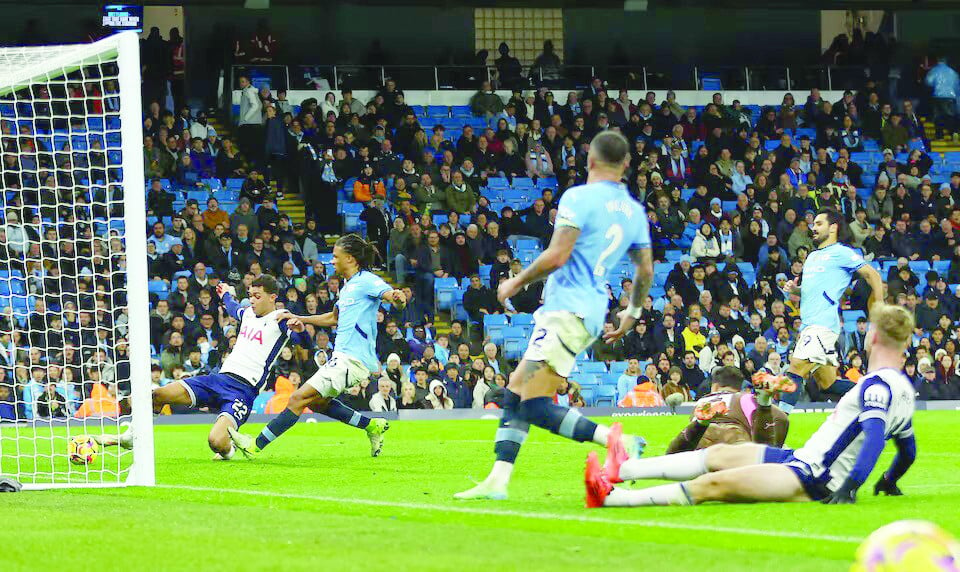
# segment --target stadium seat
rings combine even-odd
[[[527,348],[528,341],[526,337],[513,337],[509,338],[505,337],[503,343],[503,355],[506,359],[515,360],[519,360]]]
[[[602,362],[594,361],[588,361],[580,363],[580,370],[582,373],[599,374],[607,373],[608,372],[606,364]]]
[[[577,374],[576,378],[574,379],[582,388],[587,387],[597,388],[601,385],[600,380],[597,374],[589,373],[584,373],[582,372]]]
[[[483,324],[485,336],[492,342],[498,345],[502,344],[504,338],[503,333],[508,324],[508,319],[506,315],[500,314],[489,314],[483,316]]]
[[[605,406],[612,407],[616,405],[616,394],[617,390],[616,386],[602,385],[597,388],[594,402],[594,406],[600,407]]]
[[[453,291],[461,289],[455,278],[436,278],[434,282],[434,288],[437,308],[441,310],[451,310],[453,303]]]
[[[534,322],[533,315],[531,314],[514,314],[510,319],[510,324],[513,326],[524,327],[529,326],[533,326]]]
[[[581,396],[584,401],[585,406],[590,407],[594,406],[595,398],[595,392],[594,388],[586,388],[581,390]]]
[[[951,260],[940,260],[938,261],[933,261],[932,264],[934,270],[940,275],[945,276],[949,272],[951,264]]]
[[[615,362],[611,362],[609,368],[609,372],[612,374],[621,375],[627,370],[628,366],[628,362],[624,361],[619,361]]]

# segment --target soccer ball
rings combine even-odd
[[[99,448],[99,444],[92,437],[85,435],[80,435],[72,438],[69,443],[68,448],[69,459],[72,464],[79,465],[87,465],[94,462],[98,456]]]
[[[886,525],[873,532],[859,547],[856,554],[856,561],[850,572],[960,572],[960,544],[948,533],[934,523],[918,520],[902,520]]]

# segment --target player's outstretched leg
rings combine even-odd
[[[639,459],[626,458],[616,450],[616,445],[608,447],[608,458],[604,468],[606,478],[613,484],[625,481],[648,479],[673,480],[680,481],[691,479],[710,472],[766,462],[764,455],[767,447],[751,443],[744,443],[736,445],[719,444],[705,449],[676,453],[669,455]]]
[[[690,481],[632,490],[612,487],[598,463],[591,463],[588,458],[585,480],[588,507],[669,506],[688,506],[710,501],[731,502],[793,502],[810,501],[809,497],[796,474],[787,466],[772,463],[746,466],[709,473]]]
[[[381,454],[385,431],[389,430],[389,424],[384,418],[372,418],[362,414],[337,399],[328,399],[321,398],[317,408],[317,412],[348,425],[365,430],[370,441],[372,458]]]
[[[463,500],[483,499],[488,500],[504,500],[508,497],[507,489],[514,465],[520,449],[528,434],[530,424],[516,418],[516,409],[520,401],[520,396],[508,388],[504,390],[503,412],[495,438],[495,448],[496,460],[490,473],[486,479],[469,490],[454,494],[455,498]]]
[[[133,447],[133,438],[130,426],[127,423],[127,426],[123,432],[118,435],[107,434],[93,435],[92,437],[101,447],[112,446],[117,446],[130,451]]]

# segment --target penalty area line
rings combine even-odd
[[[369,499],[334,497],[268,491],[195,486],[187,485],[155,485],[159,488],[188,491],[301,500],[337,504],[346,504],[426,511],[558,521],[596,523],[617,526],[630,526],[736,534],[745,534],[758,536],[801,539],[843,543],[860,543],[863,537],[817,534],[810,534],[798,532],[691,524],[650,520],[624,519],[582,515],[493,509],[470,506],[440,505]]]

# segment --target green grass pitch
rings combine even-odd
[[[520,454],[508,502],[458,502],[450,496],[484,477],[492,462],[493,421],[429,421],[392,423],[381,458],[371,459],[364,433],[335,423],[299,424],[255,461],[213,462],[205,441],[206,426],[163,426],[156,428],[158,488],[59,490],[0,496],[5,541],[0,556],[0,570],[67,570],[419,570],[613,570],[810,571],[847,570],[859,540],[879,526],[898,519],[921,518],[935,521],[954,533],[960,532],[960,456],[955,441],[960,419],[955,412],[917,412],[918,461],[902,482],[906,497],[876,498],[872,496],[873,475],[854,506],[826,506],[816,503],[785,505],[733,505],[591,510],[583,509],[582,469],[586,452],[596,446],[572,443],[535,429]],[[660,454],[683,422],[680,417],[626,417],[626,430],[645,436],[651,443],[647,454]],[[799,445],[820,424],[822,414],[794,414],[788,445]],[[878,467],[887,468],[893,456],[888,445]]]

